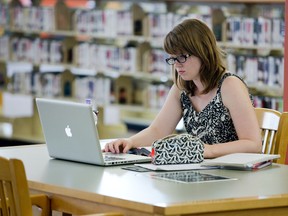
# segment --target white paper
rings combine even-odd
[[[45,64],[41,64],[39,69],[41,73],[50,72],[63,72],[65,69],[65,67],[61,65],[57,65]]]
[[[119,107],[115,106],[105,106],[104,109],[104,114],[103,118],[105,126],[106,125],[116,125],[120,123],[120,112]]]
[[[139,166],[148,169],[156,171],[168,171],[185,170],[200,170],[211,169],[215,169],[215,167],[205,167],[201,166],[201,163],[197,163],[199,164],[186,164],[168,165],[163,165],[145,164],[136,164],[134,165]]]
[[[32,63],[20,62],[8,62],[7,65],[7,76],[9,77],[13,77],[11,76],[15,73],[23,73],[32,72],[33,68],[33,67]]]
[[[81,68],[72,67],[71,70],[72,74],[76,75],[80,75],[95,76],[97,74],[96,70],[93,69]]]
[[[31,117],[33,114],[33,98],[31,95],[27,95],[13,94],[5,92],[4,94],[3,92],[3,116],[12,118],[23,117]]]

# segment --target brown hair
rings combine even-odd
[[[207,93],[211,90],[216,87],[226,70],[223,61],[224,52],[218,47],[216,43],[216,39],[214,34],[208,26],[203,22],[197,19],[187,19],[182,22],[173,28],[166,36],[164,42],[164,49],[167,53],[175,55],[184,54],[190,54],[195,56],[199,58],[201,62],[200,73],[200,77],[201,81],[205,87],[202,93]],[[193,96],[196,87],[193,81],[186,81],[181,78],[174,69],[174,81],[178,88],[185,91]]]

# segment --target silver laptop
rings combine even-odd
[[[36,98],[36,102],[46,143],[50,157],[54,158],[74,161],[106,166],[111,165],[139,163],[151,161],[151,158],[146,156],[131,154],[121,154],[103,153],[101,146],[105,146],[105,143],[99,143],[106,140],[99,140],[98,132],[94,120],[91,105],[61,100],[52,99]]]

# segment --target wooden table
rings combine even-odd
[[[288,166],[275,164],[262,170],[254,171],[208,170],[203,170],[199,172],[224,176],[238,179],[234,180],[200,183],[179,183],[171,181],[152,178],[151,174],[156,172],[138,172],[123,170],[124,166],[104,167],[52,159],[48,156],[46,145],[32,145],[28,146],[0,148],[0,156],[18,158],[23,160],[31,191],[45,193],[51,196],[53,210],[76,214],[109,211],[120,211],[128,215],[200,215],[233,215],[288,215]]]

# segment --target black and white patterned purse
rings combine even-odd
[[[197,137],[193,136],[189,134],[173,134],[160,139],[153,142],[152,146],[154,153],[152,156],[152,163],[156,165],[174,164],[201,163],[204,159],[203,155],[204,153],[204,143]]]

